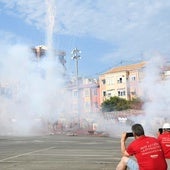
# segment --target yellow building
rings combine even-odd
[[[139,97],[141,92],[140,91],[138,84],[143,78],[143,70],[146,64],[145,62],[140,62],[142,63],[133,64],[124,66],[120,66],[112,69],[99,76],[100,94],[100,103],[111,97],[117,96],[125,99],[130,100],[134,98]]]

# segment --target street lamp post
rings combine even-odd
[[[78,119],[79,123],[79,129],[80,127],[80,114],[79,116],[80,112],[79,114],[80,110],[80,106],[78,105],[80,105],[79,101],[80,103],[79,94],[79,88],[78,73],[79,73],[78,70],[78,60],[81,59],[80,53],[82,52],[76,48],[74,48],[71,53],[72,55],[72,59],[75,60],[76,72],[76,82],[77,96],[77,107],[78,117],[79,121]]]
[[[76,48],[74,48],[71,53],[72,55],[72,59],[75,60],[76,66],[76,78],[78,82],[78,60],[81,59],[80,53],[82,52]]]

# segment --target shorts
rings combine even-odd
[[[167,165],[168,166],[167,170],[170,170],[170,159],[166,159]]]
[[[130,158],[129,158],[127,163],[127,167],[131,170],[139,170],[139,167],[136,161]]]

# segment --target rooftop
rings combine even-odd
[[[126,71],[135,70],[140,69],[145,67],[146,64],[147,63],[143,61],[143,62],[138,63],[134,64],[126,65],[113,68],[102,74],[108,74],[117,72]]]

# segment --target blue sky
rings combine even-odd
[[[152,57],[157,53],[161,55],[165,58],[169,59],[170,55],[170,1],[150,0],[97,0],[43,0],[9,0],[0,0],[0,38],[1,52],[0,57],[4,57],[3,51],[8,50],[17,44],[18,45],[30,47],[42,44],[46,45],[46,39],[48,23],[47,19],[48,7],[49,3],[53,7],[55,19],[53,30],[53,45],[55,49],[66,51],[66,66],[69,74],[75,74],[75,66],[74,62],[71,58],[71,51],[75,47],[82,51],[79,63],[79,74],[83,76],[90,76],[94,77],[111,68],[122,64],[134,63],[143,60],[147,60]]]

